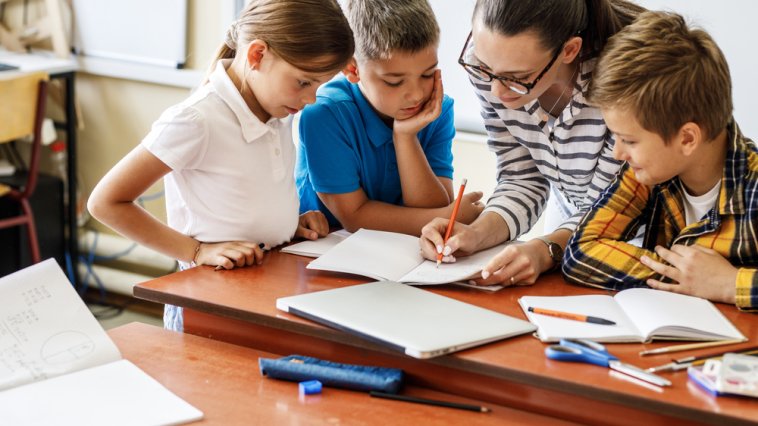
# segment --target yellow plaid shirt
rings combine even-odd
[[[596,201],[590,210],[584,217],[567,245],[562,268],[565,278],[570,282],[615,290],[645,286],[648,278],[671,282],[639,262],[643,254],[658,261],[663,261],[653,250],[656,245],[670,248],[674,244],[703,246],[715,250],[738,268],[736,284],[736,306],[742,310],[757,311],[758,304],[758,151],[754,142],[744,137],[733,120],[728,127],[728,149],[717,206],[711,209],[702,220],[685,227],[684,198],[682,184],[677,177],[651,188],[638,182],[632,170],[625,163],[615,179]],[[643,247],[639,248],[624,242],[631,240],[641,225],[646,225]]]

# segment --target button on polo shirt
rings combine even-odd
[[[319,90],[316,103],[305,108],[302,113],[299,127],[300,139],[296,171],[296,179],[301,205],[301,212],[318,209],[326,214],[332,226],[339,223],[318,198],[317,192],[338,194],[354,192],[361,187],[369,199],[403,206],[401,185],[391,128],[385,124],[361,92],[357,84],[352,84],[343,76],[331,81]],[[451,145],[455,132],[453,121],[453,100],[445,95],[440,116],[418,133],[418,140],[435,175],[441,177],[452,178],[453,171]]]

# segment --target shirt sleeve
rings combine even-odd
[[[201,162],[208,148],[208,133],[205,119],[196,109],[183,107],[172,107],[165,111],[152,126],[151,130],[141,143],[145,148],[173,170],[190,169],[197,167]]]
[[[435,176],[453,179],[453,166],[452,143],[455,135],[453,99],[446,96],[443,99],[440,116],[426,127],[419,136],[420,142],[427,161]]]
[[[560,225],[559,228],[567,229],[573,232],[581,219],[587,212],[600,195],[608,186],[617,174],[621,163],[613,157],[614,140],[610,132],[606,132],[605,145],[602,149],[600,154],[585,196],[577,202],[577,212]]]
[[[641,257],[645,255],[659,262],[664,262],[655,252],[634,246],[625,242],[636,236],[637,231],[649,215],[648,202],[650,194],[649,189],[634,178],[633,170],[625,165],[620,171],[618,176],[602,194],[581,221],[566,247],[562,269],[564,276],[569,282],[614,290],[620,290],[633,287],[646,287],[646,279],[653,278],[663,281],[669,281],[640,262]]]
[[[742,267],[738,269],[736,285],[736,305],[740,310],[758,312],[758,270],[754,268],[748,268]]]
[[[344,124],[350,122],[349,114],[327,105],[317,103],[304,109],[300,119],[299,130],[305,162],[311,182],[315,191],[325,193],[347,193],[352,192],[360,188],[359,161],[356,150],[353,145],[353,141],[358,141],[357,137],[350,137],[350,128]]]
[[[529,150],[516,141],[498,115],[495,107],[496,99],[490,95],[490,83],[471,80],[482,107],[481,113],[488,133],[488,148],[496,154],[497,184],[483,212],[491,212],[500,215],[509,227],[509,240],[514,240],[531,229],[537,221],[545,207],[550,187],[548,181],[540,172]],[[498,104],[499,109],[505,107]]]

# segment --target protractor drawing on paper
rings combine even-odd
[[[94,343],[89,336],[77,331],[65,331],[52,336],[42,345],[40,356],[47,364],[59,364],[71,362],[79,359],[84,358],[92,353],[94,349]]]

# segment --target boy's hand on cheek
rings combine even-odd
[[[394,119],[393,131],[397,136],[412,137],[415,141],[415,137],[420,130],[438,118],[441,112],[441,108],[443,97],[443,90],[440,70],[436,70],[434,76],[434,88],[430,97],[423,105],[417,114],[404,119]]]
[[[654,271],[671,279],[677,284],[669,284],[649,278],[646,283],[652,288],[696,296],[714,301],[735,304],[737,269],[731,263],[718,253],[713,250],[696,245],[691,246],[675,245],[669,250],[660,246],[656,247],[656,253],[670,265],[658,262],[646,256],[641,258],[642,263]]]
[[[327,235],[329,231],[329,224],[323,212],[311,210],[300,215],[298,227],[295,233],[295,237],[303,238],[311,240],[314,240]]]

